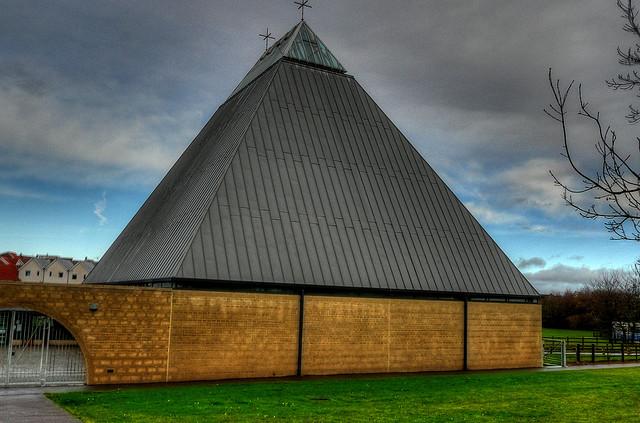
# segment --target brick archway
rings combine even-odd
[[[77,343],[81,353],[84,364],[84,368],[87,373],[84,382],[87,383],[88,376],[88,372],[90,368],[89,356],[85,341],[80,334],[83,333],[69,323],[71,322],[65,321],[65,316],[58,316],[55,310],[45,310],[38,304],[32,304],[29,302],[2,301],[0,297],[0,309],[4,309],[12,311],[17,310],[21,312],[34,312],[50,318],[63,327],[73,338]]]
[[[88,384],[111,383],[132,383],[146,381],[165,382],[167,367],[167,348],[169,337],[169,323],[171,292],[166,290],[82,285],[78,286],[1,282],[0,287],[0,308],[20,308],[34,311],[53,318],[68,330],[77,341],[84,357]],[[90,310],[90,304],[97,304],[97,311]]]

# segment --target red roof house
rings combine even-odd
[[[5,280],[14,281],[18,281],[18,268],[28,261],[31,257],[18,254],[14,252],[5,252],[0,254],[0,281]]]

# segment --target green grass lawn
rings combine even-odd
[[[593,337],[593,332],[589,330],[577,330],[563,329],[543,328],[543,337]]]
[[[367,422],[390,421],[457,422],[629,422],[640,421],[640,368],[544,372],[520,371],[433,375],[419,375],[266,381],[262,382],[240,382],[133,388],[101,392],[77,392],[49,394],[50,398],[85,422],[147,422],[326,421]]]

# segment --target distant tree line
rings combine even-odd
[[[553,328],[593,330],[601,332],[602,336],[609,336],[613,322],[624,322],[633,323],[640,322],[640,261],[631,272],[609,271],[604,273],[597,279],[589,282],[585,287],[577,291],[567,291],[562,294],[551,294],[544,297],[542,301],[543,326]]]

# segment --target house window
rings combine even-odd
[[[25,276],[29,277],[31,275],[31,271],[30,270],[26,270],[25,272]]]
[[[59,272],[58,275],[59,278],[63,278],[63,272]]]
[[[40,274],[39,270],[38,272],[37,270],[37,276],[41,275]]]
[[[49,277],[52,277],[52,273],[50,270],[49,275]]]
[[[72,280],[77,280],[77,274],[72,274]]]

